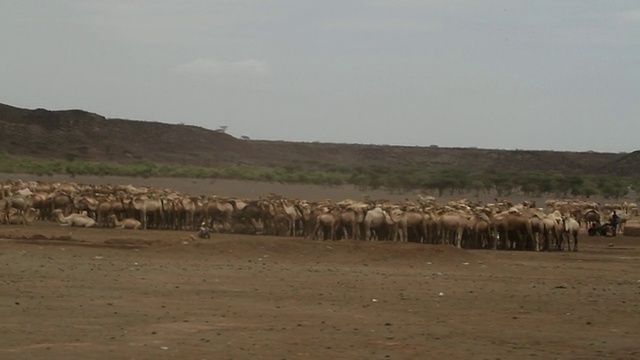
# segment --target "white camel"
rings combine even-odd
[[[564,234],[566,235],[567,239],[568,250],[571,251],[571,241],[573,237],[574,245],[573,251],[578,251],[578,234],[580,227],[579,223],[573,218],[569,216],[564,216],[562,217],[564,229]],[[564,245],[560,244],[560,250],[563,250],[563,246]]]
[[[96,221],[90,217],[85,214],[81,214],[73,213],[65,217],[60,209],[55,209],[52,214],[57,219],[61,226],[89,227],[92,227],[96,225]]]

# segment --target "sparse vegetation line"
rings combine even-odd
[[[11,158],[5,155],[0,155],[0,173],[27,173],[41,176],[58,174],[107,176],[195,178],[200,179],[227,179],[336,186],[348,184],[366,188],[382,188],[403,190],[420,189],[436,191],[441,195],[445,193],[453,194],[472,191],[479,194],[496,190],[499,196],[508,196],[515,190],[521,191],[526,195],[554,194],[568,196],[620,198],[624,196],[632,189],[637,189],[640,185],[640,179],[633,177],[613,177],[608,174],[598,175],[578,175],[529,171],[512,172],[501,172],[490,170],[471,172],[451,169],[445,170],[434,170],[418,165],[413,166],[403,165],[394,168],[366,165],[352,167],[338,164],[317,164],[313,166],[295,165],[280,167],[262,167],[246,165],[223,167],[207,167],[188,165],[157,164],[142,160],[129,164],[68,160],[35,160],[23,158]]]

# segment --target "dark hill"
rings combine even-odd
[[[11,156],[41,159],[72,159],[123,163],[145,160],[160,164],[188,164],[200,166],[223,166],[237,164],[264,166],[324,166],[328,164],[345,166],[376,165],[387,168],[401,166],[423,166],[438,169],[476,170],[557,172],[580,174],[601,174],[606,173],[640,177],[640,152],[625,154],[588,152],[517,151],[462,148],[419,147],[247,140],[238,139],[222,132],[189,125],[180,125],[119,119],[108,119],[100,115],[80,110],[51,111],[43,109],[28,110],[0,104],[0,152]]]

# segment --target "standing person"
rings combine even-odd
[[[613,235],[614,236],[616,236],[617,232],[617,226],[619,218],[615,210],[614,210],[612,214],[610,219],[610,223]]]

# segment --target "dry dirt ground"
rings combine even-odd
[[[544,253],[505,251],[471,251],[436,245],[344,241],[328,242],[260,236],[214,235],[209,240],[195,240],[189,232],[65,228],[52,223],[38,222],[29,226],[0,226],[0,359],[485,359],[558,358],[565,359],[640,358],[640,238],[623,237],[611,238],[581,236],[580,251]]]
[[[27,227],[0,225],[0,359],[447,359],[519,359],[533,357],[540,359],[640,359],[640,238],[624,237],[609,238],[581,236],[579,253],[558,252],[548,253],[459,250],[451,247],[401,243],[330,242],[260,236],[214,235],[208,240],[195,240],[190,232],[65,228],[53,223],[37,222]],[[214,182],[138,179],[140,185],[165,186],[191,193],[259,197],[271,191],[303,198],[359,198],[362,194],[350,188],[303,187],[218,181]],[[77,181],[121,183],[131,179],[89,178]],[[405,196],[401,194],[371,194],[377,196]]]

